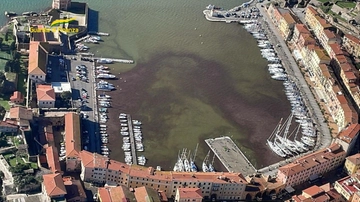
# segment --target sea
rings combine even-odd
[[[192,152],[189,156],[193,156],[196,145],[200,144],[195,158],[198,166],[201,164],[209,150],[204,139],[225,136],[231,137],[257,169],[280,160],[265,144],[267,139],[281,118],[286,118],[290,113],[290,105],[284,94],[282,82],[272,80],[267,70],[267,61],[262,58],[256,41],[242,26],[236,23],[208,22],[202,12],[208,4],[212,4],[227,9],[240,5],[245,1],[239,0],[121,0],[87,0],[82,2],[86,2],[92,10],[89,24],[95,31],[108,32],[111,36],[103,37],[104,41],[97,45],[90,45],[90,51],[101,57],[133,59],[135,64],[118,64],[110,65],[112,72],[118,75],[119,80],[113,81],[118,90],[111,92],[113,98],[109,124],[111,158],[123,161],[124,154],[121,148],[122,138],[119,134],[119,122],[117,118],[120,112],[130,113],[133,118],[142,120],[145,151],[140,154],[148,159],[147,166],[160,166],[166,170],[170,170],[176,161],[180,150],[184,148]],[[21,13],[27,11],[45,11],[51,6],[51,0],[34,0],[30,1],[16,0],[0,0],[0,23],[4,25],[7,20],[3,14],[6,10]],[[216,159],[215,159],[215,170],[225,170]],[[209,160],[213,156],[211,152]]]

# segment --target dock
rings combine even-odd
[[[95,60],[103,59],[108,60],[113,60],[111,61],[116,62],[128,64],[132,64],[135,62],[132,60],[122,59],[108,58],[94,57],[92,58]]]
[[[87,36],[80,38],[74,41],[75,43],[76,44],[86,39],[90,38],[90,37],[88,34]]]
[[[257,170],[255,168],[247,158],[237,146],[230,137],[224,136],[226,137],[221,137],[213,139],[212,138],[204,140],[210,148],[224,166],[228,171],[229,172],[235,172],[242,173],[244,176],[249,175],[256,173]]]
[[[134,134],[133,129],[131,116],[129,114],[127,117],[128,121],[128,125],[129,131],[130,141],[131,147],[130,147],[132,155],[133,161],[131,162],[135,165],[137,165],[137,163],[136,149],[135,145]]]

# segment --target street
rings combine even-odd
[[[95,82],[95,74],[94,67],[92,62],[82,61],[77,56],[77,60],[70,59],[74,56],[69,56],[66,64],[68,72],[68,79],[71,84],[72,88],[72,92],[73,108],[79,108],[83,116],[82,121],[82,126],[83,136],[82,134],[83,144],[85,149],[91,152],[99,152],[100,146],[100,139],[98,131],[97,105],[96,101]],[[81,65],[85,65],[88,79],[87,81],[83,81],[79,78],[77,78],[77,72],[76,67]],[[82,95],[82,91],[87,92],[87,97]]]

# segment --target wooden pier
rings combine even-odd
[[[90,37],[88,34],[87,36],[80,38],[74,41],[75,43],[76,44],[84,40],[89,38]]]
[[[111,61],[116,62],[128,64],[133,64],[134,62],[133,60],[119,59],[111,58],[107,58],[93,57],[94,60],[104,59],[107,60],[113,60]]]
[[[131,162],[135,165],[137,165],[137,161],[136,150],[134,136],[132,124],[132,120],[130,115],[128,114],[127,118],[128,120],[128,125],[130,140],[131,147],[130,147],[132,155],[133,161]]]
[[[247,158],[232,140],[230,137],[224,136],[226,137],[221,137],[213,139],[206,139],[205,141],[210,148],[221,162],[224,166],[229,172],[237,172],[241,173],[246,176],[246,175],[250,175],[256,173],[256,169],[255,168]]]

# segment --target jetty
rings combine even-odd
[[[80,38],[74,41],[75,43],[76,44],[80,42],[89,38],[91,37],[88,35],[87,36]]]
[[[91,35],[105,36],[109,36],[111,34],[103,32],[99,32],[89,31],[88,34]]]
[[[131,116],[129,114],[127,117],[128,122],[129,134],[130,138],[130,142],[131,146],[130,147],[132,155],[132,164],[137,165],[137,164],[136,147],[135,142],[133,129]]]
[[[122,59],[108,58],[94,57],[92,58],[95,60],[100,60],[98,59],[108,60],[112,60],[110,61],[116,62],[128,64],[132,64],[135,62],[132,60]]]
[[[238,172],[243,174],[244,175],[250,175],[256,173],[257,171],[250,161],[247,158],[237,146],[230,137],[226,136],[223,137],[206,139],[205,141],[210,148],[224,166],[228,171],[229,172]]]

